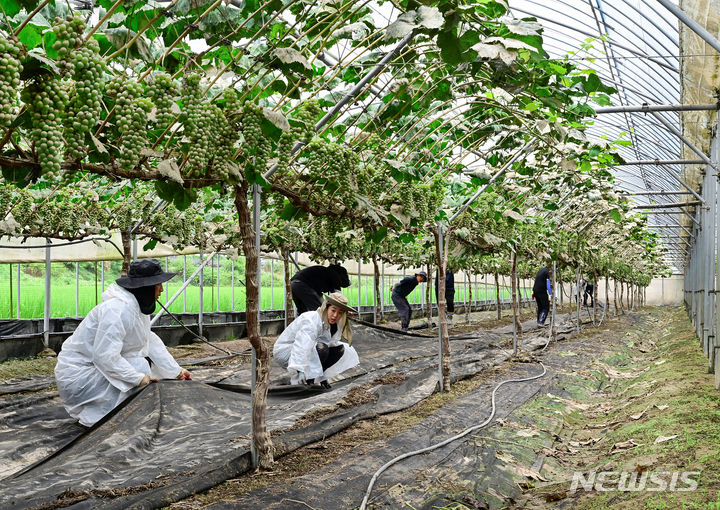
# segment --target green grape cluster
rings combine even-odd
[[[122,75],[118,75],[109,82],[106,88],[107,95],[115,98],[115,109],[116,127],[119,138],[119,152],[118,161],[122,169],[130,170],[136,166],[140,158],[140,152],[147,144],[146,132],[148,119],[148,114],[151,110],[153,105],[149,100],[143,97],[143,89],[141,84]]]
[[[381,161],[388,153],[388,149],[387,145],[377,133],[372,133],[368,138],[365,143],[371,147],[372,147],[372,151],[375,161]]]
[[[315,130],[315,125],[322,110],[316,100],[309,100],[302,103],[293,115],[293,119],[299,121],[299,125],[292,127],[291,133],[296,139],[308,142],[314,136]]]
[[[69,63],[70,71],[74,78],[75,86],[71,96],[65,125],[64,134],[68,155],[72,158],[82,158],[86,150],[85,135],[93,129],[99,120],[102,106],[103,78],[106,68],[105,63],[99,54],[99,43],[94,39],[90,39],[87,44],[77,49],[71,54]]]
[[[20,73],[23,69],[20,60],[24,47],[16,37],[12,36],[10,38],[0,37],[0,128],[7,129],[14,120],[16,113],[15,107],[20,80]]]
[[[37,152],[39,164],[44,172],[58,173],[61,169],[62,157],[63,136],[62,126],[68,99],[67,89],[56,75],[45,75],[23,90],[22,99],[27,105],[32,124],[30,132],[30,138]]]
[[[195,73],[187,76],[183,79],[181,91],[181,98],[183,105],[183,112],[185,116],[189,116],[193,114],[193,110],[199,106],[202,100],[202,93],[200,86],[201,77]]]
[[[53,24],[53,31],[57,39],[53,44],[53,48],[58,54],[58,62],[63,69],[69,64],[68,57],[71,57],[75,50],[83,45],[83,39],[82,35],[85,28],[85,21],[80,17],[76,17],[70,14],[62,18],[56,18]]]
[[[118,118],[118,127],[123,134],[120,143],[118,160],[120,167],[128,171],[133,169],[138,163],[140,159],[142,149],[147,146],[147,135],[146,135],[148,120],[148,116],[153,106],[152,102],[146,98],[141,97],[134,99],[126,111],[128,115],[123,115],[122,123]]]
[[[311,173],[311,178],[318,182],[326,182],[333,193],[333,201],[345,204],[353,204],[358,191],[358,185],[356,177],[360,160],[353,150],[343,145],[319,140],[315,140],[308,145],[306,151],[307,157],[306,164]]]
[[[189,140],[189,148],[187,166],[187,174],[190,176],[198,176],[204,173],[213,155],[213,150],[216,137],[216,123],[219,117],[225,119],[217,106],[208,103],[204,103],[193,108],[188,114],[187,121],[185,125],[185,133]]]
[[[245,153],[252,161],[250,161],[258,172],[262,172],[266,169],[268,160],[272,149],[270,143],[262,132],[263,113],[262,108],[251,101],[246,101],[243,105],[241,119],[243,136],[245,141],[243,148]]]
[[[218,110],[215,122],[217,132],[215,140],[214,159],[214,166],[220,177],[233,182],[237,181],[242,178],[235,166],[234,162],[235,144],[239,137],[237,132],[232,125],[222,113]]]
[[[155,75],[153,79],[147,86],[147,93],[155,105],[156,111],[156,125],[164,129],[174,121],[176,115],[172,113],[172,106],[175,102],[178,94],[178,86],[169,74],[164,72]]]
[[[290,130],[284,132],[281,136],[276,148],[277,158],[277,169],[275,178],[287,185],[291,185],[293,177],[289,164],[293,147],[298,140],[307,143],[311,140],[314,134],[314,127],[321,110],[316,100],[309,100],[300,104],[293,114]]]

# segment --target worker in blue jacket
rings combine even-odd
[[[550,303],[549,298],[552,294],[552,288],[550,278],[550,271],[547,266],[540,269],[537,274],[534,282],[533,291],[533,297],[535,298],[537,305],[537,322],[538,326],[545,326],[545,322],[549,313]]]
[[[392,287],[391,298],[397,309],[401,320],[401,330],[405,332],[408,330],[411,316],[411,309],[407,297],[417,286],[421,282],[427,282],[427,273],[422,271],[412,276],[406,277]]]

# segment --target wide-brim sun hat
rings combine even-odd
[[[178,274],[174,272],[167,272],[163,271],[158,260],[151,258],[131,262],[127,276],[116,279],[116,283],[120,286],[127,289],[133,289],[160,284],[166,282]]]
[[[339,292],[335,292],[328,295],[325,299],[329,305],[335,306],[346,312],[358,313],[357,311],[348,305],[348,301],[346,297]]]

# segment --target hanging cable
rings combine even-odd
[[[191,330],[176,316],[171,312],[158,300],[157,302],[166,313],[170,315],[173,319],[187,331],[192,334],[194,338],[209,345],[214,348],[219,350],[231,356],[250,356],[250,353],[239,353],[228,350],[218,346],[210,342],[204,337],[199,335]]]
[[[512,379],[501,382],[494,388],[491,397],[491,412],[488,418],[482,423],[469,428],[458,434],[443,441],[422,449],[406,453],[392,459],[375,472],[369,484],[359,510],[365,510],[373,487],[380,474],[393,465],[400,461],[410,457],[435,450],[459,439],[489,424],[495,416],[496,408],[495,396],[498,389],[505,384],[523,382],[534,380],[543,377],[547,372],[545,366],[540,362],[543,372],[538,375],[521,379]]]

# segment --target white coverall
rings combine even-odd
[[[60,397],[68,413],[83,425],[90,426],[94,424],[129,396],[129,392],[139,384],[145,375],[160,378],[175,378],[181,373],[181,368],[168,351],[162,341],[150,328],[150,316],[142,313],[134,295],[113,283],[102,295],[102,302],[90,311],[71,336],[63,344],[54,373]],[[149,357],[153,361],[152,370],[145,357]]]
[[[346,343],[341,341],[342,335],[340,327],[332,337],[329,329],[324,328],[321,316],[318,311],[308,311],[298,316],[283,332],[274,343],[273,356],[283,368],[304,373],[307,379],[313,379],[317,382],[323,381],[355,366],[359,363],[359,358],[355,349]],[[323,371],[321,362],[315,347],[318,342],[326,343],[330,348],[343,344],[344,350],[342,357],[325,371]],[[291,384],[297,384],[297,378],[291,377]]]

